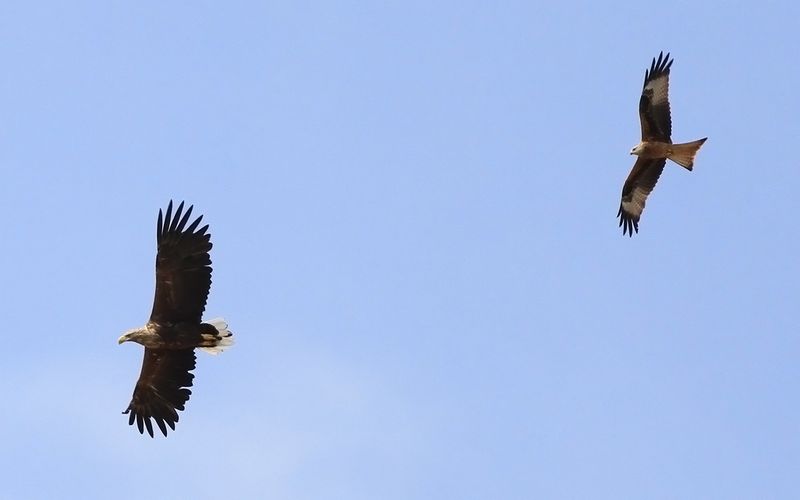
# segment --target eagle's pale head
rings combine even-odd
[[[126,331],[123,335],[118,338],[118,344],[121,344],[125,342],[130,341],[136,342],[144,345],[143,339],[147,338],[149,332],[144,328],[138,328]]]
[[[640,143],[633,147],[630,152],[631,155],[635,155],[639,156],[643,152],[644,148],[644,144],[640,142]]]

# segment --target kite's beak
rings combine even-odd
[[[129,340],[128,334],[123,334],[125,335],[120,336],[118,340],[118,345],[123,343]]]

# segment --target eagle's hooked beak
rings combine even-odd
[[[124,334],[118,338],[118,345],[123,343],[129,340],[129,338],[128,334]]]

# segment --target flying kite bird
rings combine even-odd
[[[647,198],[657,182],[663,170],[667,158],[691,171],[693,167],[694,157],[707,138],[683,144],[673,144],[671,140],[671,125],[670,106],[668,98],[669,74],[672,63],[668,53],[665,58],[662,51],[656,61],[654,57],[649,71],[646,70],[643,89],[639,104],[639,111],[642,134],[641,142],[632,149],[630,153],[638,157],[623,187],[620,207],[617,215],[620,219],[619,225],[623,228],[623,233],[631,236],[635,230],[638,234],[638,223]]]
[[[180,203],[173,217],[171,200],[164,217],[159,209],[157,230],[156,287],[154,303],[150,319],[145,326],[128,331],[118,339],[118,343],[133,341],[145,346],[143,365],[129,405],[124,414],[130,414],[129,425],[137,424],[140,433],[144,434],[144,427],[153,438],[152,418],[165,437],[168,425],[173,431],[179,418],[177,411],[182,411],[190,395],[196,359],[194,349],[199,348],[213,354],[218,354],[233,343],[232,335],[223,319],[215,319],[205,323],[201,320],[211,283],[211,272],[209,252],[212,247],[206,225],[198,230],[202,215],[186,227],[192,213],[193,205],[183,214],[184,202]]]

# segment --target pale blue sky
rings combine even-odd
[[[800,493],[799,203],[797,30],[800,10],[796,2],[761,2],[750,7],[694,2],[404,2],[4,2],[0,8],[0,204],[4,218],[0,298],[5,343],[1,365],[0,499],[74,498],[454,499],[797,498]],[[216,358],[199,353],[194,393],[175,431],[167,439],[143,437],[122,416],[141,366],[141,347],[115,343],[122,331],[145,323],[152,305],[156,215],[169,199],[189,201],[211,226],[215,275],[206,317],[225,316],[237,337],[237,347]],[[675,141],[709,137],[691,174],[670,163],[648,203],[637,236],[624,238],[615,218],[622,184],[634,161],[627,151],[639,140],[637,105],[645,68],[660,50],[672,52],[671,98]]]

